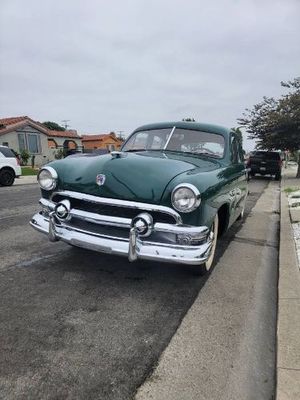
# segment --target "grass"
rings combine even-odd
[[[22,176],[28,176],[37,175],[38,171],[38,169],[34,169],[29,166],[22,166],[21,168],[22,172]]]
[[[287,187],[289,188],[285,188],[284,191],[285,192],[288,194],[293,192],[298,191],[300,190],[300,188],[297,188],[293,187],[295,188]]]

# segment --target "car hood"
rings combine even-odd
[[[110,154],[106,155],[91,157],[76,157],[53,162],[51,165],[58,172],[59,178],[59,189],[70,190],[99,196],[145,202],[159,204],[165,190],[170,181],[180,174],[190,171],[193,173],[211,171],[219,167],[219,163],[217,161],[181,154],[156,152],[122,153],[121,158],[113,158]],[[105,175],[105,180],[102,186],[96,185],[96,176],[100,174]]]

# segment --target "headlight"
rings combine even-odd
[[[191,212],[197,208],[200,204],[201,200],[200,192],[194,185],[188,184],[181,184],[176,186],[173,191],[171,197],[172,204],[175,209],[180,212],[185,213]]]
[[[52,190],[56,187],[57,183],[57,180],[58,176],[56,171],[51,167],[44,167],[39,171],[37,179],[39,184],[42,189],[47,190]]]

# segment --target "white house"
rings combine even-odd
[[[58,150],[62,149],[66,150],[71,149],[81,149],[82,147],[81,139],[75,130],[59,131],[50,130],[40,123],[26,116],[19,117],[5,118],[0,119],[0,144],[5,145],[18,152],[19,154],[24,149],[28,151],[30,155],[35,155],[35,165],[40,166],[54,159]]]

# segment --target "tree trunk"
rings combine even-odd
[[[297,171],[296,178],[300,178],[300,153],[298,153],[298,166]]]

